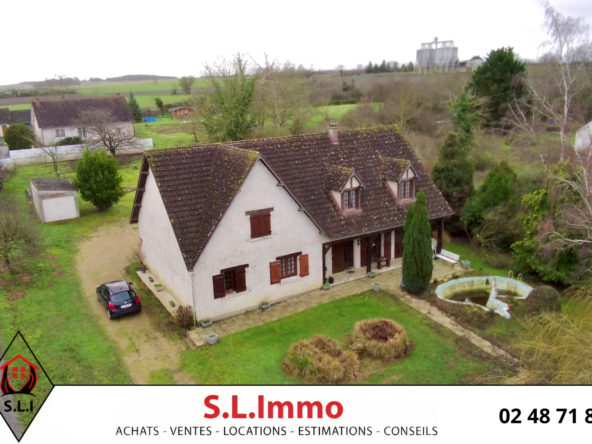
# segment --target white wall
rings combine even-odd
[[[147,179],[138,222],[140,239],[142,240],[142,251],[144,255],[144,262],[147,267],[177,300],[193,307],[191,293],[191,277],[183,260],[181,252],[163,203],[161,196],[151,171]]]
[[[9,156],[14,164],[19,165],[37,164],[52,163],[51,157],[41,148],[30,148],[32,149],[15,150],[9,151]],[[75,160],[81,158],[83,151],[87,146],[85,145],[70,145],[54,147],[58,150],[59,161]],[[128,154],[141,153],[153,149],[153,144],[152,139],[138,139],[128,146],[121,146],[117,152],[121,154]]]
[[[39,140],[45,145],[51,145],[57,142],[63,138],[56,138],[55,133],[56,129],[65,129],[65,137],[79,137],[78,128],[83,126],[81,125],[78,126],[64,127],[60,127],[44,128],[37,130],[36,135]],[[134,133],[133,127],[132,123],[126,122],[122,122],[120,123],[113,123],[111,126],[115,129],[119,129],[123,132],[133,135]]]
[[[32,198],[36,211],[42,222],[50,222],[75,218],[79,218],[79,210],[76,191],[44,190],[39,191],[31,182]]]
[[[577,131],[576,136],[576,140],[575,147],[576,151],[583,151],[589,149],[592,145],[592,121],[586,125],[582,127]]]
[[[304,212],[298,211],[298,206],[284,188],[276,186],[277,180],[260,160],[253,167],[210,239],[194,268],[195,298],[197,302],[197,318],[219,319],[256,308],[262,301],[275,302],[308,291],[319,288],[322,284],[322,243],[328,240],[309,219]],[[298,252],[309,255],[309,276],[284,279],[280,284],[270,285],[270,263],[278,257]],[[250,264],[246,271],[246,291],[231,294],[219,299],[214,299],[212,277],[224,269],[245,264]],[[250,218],[244,212],[274,207],[271,213],[272,236],[250,240]],[[147,207],[143,203],[142,212]]]

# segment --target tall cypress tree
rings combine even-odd
[[[140,107],[132,92],[130,92],[129,101],[128,99],[128,104],[136,122],[140,122],[142,121],[142,117]]]
[[[404,230],[403,273],[403,283],[406,289],[413,293],[418,293],[427,289],[432,278],[433,266],[431,231],[426,203],[426,199],[424,191],[420,189],[416,201],[409,209],[406,217]]]

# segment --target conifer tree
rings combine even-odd
[[[128,99],[128,104],[136,122],[140,122],[142,121],[142,117],[140,107],[132,92],[130,92],[129,101]]]
[[[124,194],[122,185],[123,179],[118,170],[118,161],[112,157],[108,157],[105,150],[100,149],[92,153],[87,149],[83,152],[83,158],[78,161],[76,165],[76,176],[74,181],[74,185],[79,191],[82,199],[91,203],[101,211],[107,210],[121,199]]]
[[[409,209],[406,217],[404,230],[403,271],[402,275],[405,288],[412,293],[419,293],[427,289],[432,278],[433,266],[431,230],[424,191],[420,189],[416,201]]]

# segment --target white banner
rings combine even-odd
[[[139,386],[135,387],[57,386],[53,391],[22,439],[25,444],[48,443],[161,443],[200,442],[232,443],[289,442],[315,443],[369,442],[459,443],[579,442],[588,441],[592,425],[592,387],[544,387],[392,386],[388,387],[340,386],[221,387],[185,386]],[[0,444],[17,442],[8,428],[3,423],[0,427]]]

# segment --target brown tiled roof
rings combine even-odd
[[[381,168],[382,178],[385,179],[395,181],[399,181],[404,172],[405,172],[411,163],[410,159],[403,159],[383,156],[379,156],[381,164]]]
[[[245,178],[259,156],[257,152],[222,145],[214,146],[209,145],[165,150],[155,150],[147,153],[145,158],[151,169],[158,187],[174,232],[188,269],[192,268]]]
[[[407,207],[397,203],[384,181],[385,162],[380,157],[409,161],[417,174],[417,187],[426,193],[429,216],[433,219],[451,215],[452,210],[425,171],[406,141],[393,126],[359,130],[340,131],[338,144],[332,143],[327,133],[234,142],[223,144],[149,152],[146,158],[152,168],[187,265],[191,269],[248,171],[257,158],[257,152],[312,220],[331,240],[403,226]],[[328,183],[340,180],[353,170],[364,186],[361,196],[362,211],[348,215],[342,214],[326,191]],[[332,172],[336,177],[328,178],[327,165]],[[132,222],[137,221],[137,214],[132,216]],[[336,174],[343,168],[343,175]]]
[[[323,173],[325,180],[325,189],[333,190],[341,192],[345,185],[347,181],[351,176],[354,172],[353,168],[334,166],[336,165],[325,165],[325,169]]]
[[[0,124],[9,124],[11,123],[10,110],[7,108],[0,108]]]
[[[113,123],[118,122],[134,122],[133,116],[125,98],[119,97],[111,97],[71,100],[49,101],[40,101],[39,105],[33,101],[32,106],[39,126],[43,128],[46,127],[75,126],[83,123],[84,115],[93,111],[100,111],[108,113]]]
[[[31,111],[32,110],[29,109],[25,110],[20,110],[10,111],[11,123],[14,124],[19,123],[23,123],[27,125],[31,125]]]

